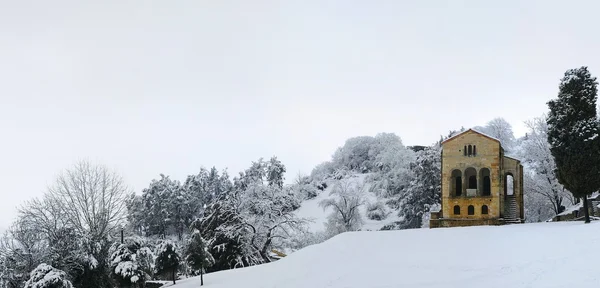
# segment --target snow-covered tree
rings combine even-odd
[[[401,208],[399,212],[401,220],[397,223],[399,229],[416,228],[420,228],[423,223],[423,218],[427,218],[432,207],[437,207],[441,201],[441,146],[435,145],[417,153],[417,158],[412,166],[414,175],[407,188],[402,191],[399,195],[399,205]]]
[[[71,282],[66,279],[66,273],[51,266],[44,263],[42,263],[35,268],[30,274],[30,278],[25,284],[24,288],[72,288],[73,286]]]
[[[201,280],[201,285],[203,285],[203,278],[204,270],[209,267],[213,266],[215,264],[215,260],[208,249],[207,242],[202,236],[199,229],[200,229],[201,222],[199,218],[198,220],[193,223],[191,227],[193,231],[189,240],[187,243],[185,253],[186,257],[186,261],[190,267],[194,270],[193,273],[194,275],[200,274]]]
[[[498,139],[501,143],[503,148],[505,149],[505,153],[509,154],[512,153],[515,143],[515,139],[511,124],[507,122],[504,118],[494,118],[488,122],[485,126],[474,127],[475,129],[488,135]]]
[[[206,244],[215,261],[213,265],[206,270],[210,272],[238,268],[261,263],[261,259],[257,259],[253,253],[247,253],[250,249],[246,248],[247,244],[244,240],[244,229],[233,229],[233,227],[242,227],[243,222],[240,215],[234,206],[238,201],[234,191],[230,191],[220,197],[223,199],[216,201],[206,208],[203,219],[202,217],[199,226],[195,225],[206,238]]]
[[[146,229],[146,235],[160,235],[165,238],[174,221],[171,217],[173,212],[171,209],[173,205],[169,205],[169,199],[173,198],[181,188],[177,181],[172,180],[167,176],[161,174],[159,180],[152,180],[148,188],[143,189],[142,194],[142,201],[144,205],[145,216],[144,221]]]
[[[129,242],[118,245],[110,257],[111,273],[114,279],[118,282],[120,286],[129,287],[139,286],[143,288],[143,284],[146,280],[146,275],[142,267],[137,263],[137,251],[140,247],[136,243],[127,241]]]
[[[559,86],[558,98],[548,102],[550,112],[547,119],[548,129],[548,140],[551,146],[550,150],[555,160],[556,166],[556,174],[559,181],[565,188],[572,192],[575,197],[584,198],[600,188],[600,141],[596,107],[597,103],[597,83],[596,78],[592,76],[586,67],[567,70]],[[588,208],[588,201],[584,201],[585,223],[590,222]]]
[[[59,175],[55,184],[49,188],[49,193],[61,206],[65,214],[65,219],[81,234],[88,234],[97,239],[105,237],[118,229],[125,219],[126,213],[126,198],[130,189],[125,184],[121,176],[100,165],[94,165],[89,162],[82,161],[76,164],[74,168],[65,170],[63,174]]]
[[[280,188],[283,188],[284,180],[284,175],[286,171],[285,165],[274,156],[266,164],[266,175],[267,181],[270,186],[274,185]]]
[[[292,186],[294,193],[298,199],[303,200],[312,199],[316,197],[318,193],[318,189],[315,184],[311,181],[311,177],[300,174],[296,177],[295,182]]]
[[[390,197],[396,195],[406,188],[409,183],[412,173],[410,169],[410,164],[415,160],[415,153],[403,145],[399,137],[392,134],[380,134],[375,138],[380,141],[376,149],[377,153],[373,153],[376,168],[376,172],[369,177],[368,181],[371,185],[370,190],[378,195],[382,197]]]
[[[331,198],[322,200],[319,204],[323,209],[332,208],[333,212],[328,217],[327,229],[331,231],[335,231],[337,234],[348,231],[355,231],[360,229],[364,220],[359,212],[359,208],[366,203],[365,194],[366,193],[364,184],[348,179],[343,179],[335,183],[330,194]]]
[[[556,169],[556,165],[550,150],[550,145],[548,142],[548,126],[546,122],[546,115],[525,122],[529,129],[527,136],[523,139],[518,152],[519,157],[528,170],[534,172],[526,175],[524,183],[524,194],[533,193],[540,195],[538,197],[531,195],[525,199],[527,203],[526,208],[531,207],[532,209],[528,212],[539,214],[534,219],[548,216],[547,213],[543,212],[544,207],[549,208],[553,212],[550,216],[551,217],[560,213],[567,207],[573,204],[572,194],[560,184],[555,173]],[[541,203],[537,203],[534,201],[546,201],[548,205]]]
[[[22,287],[24,283],[28,278],[29,274],[35,267],[48,259],[47,254],[47,248],[41,235],[32,230],[21,222],[17,221],[5,233],[0,240],[0,258],[2,282],[9,287]]]
[[[160,274],[169,273],[174,285],[176,282],[176,273],[178,268],[180,264],[180,256],[174,243],[168,240],[163,241],[157,246],[155,254],[156,254],[155,266],[156,274]]]

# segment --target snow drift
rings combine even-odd
[[[341,287],[484,287],[488,288],[525,287],[598,287],[600,280],[597,267],[600,252],[596,248],[600,243],[600,223],[584,224],[580,222],[563,222],[497,226],[406,230],[400,231],[376,231],[350,232],[339,235],[325,242],[302,249],[276,262],[252,267],[218,272],[205,275],[205,287],[226,288],[244,287],[249,288],[268,287],[272,288]],[[175,288],[200,288],[199,278],[189,278],[178,283]]]

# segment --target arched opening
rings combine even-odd
[[[466,194],[468,196],[476,196],[477,192],[477,173],[475,169],[475,168],[470,167],[465,170],[466,188],[467,189]]]
[[[514,195],[514,179],[512,174],[508,173],[507,173],[505,177],[505,195]]]
[[[482,196],[490,196],[491,194],[491,187],[490,170],[487,168],[482,168],[480,171],[479,176],[482,181],[480,183],[479,191]]]
[[[483,205],[481,209],[481,214],[483,215],[487,215],[488,213],[488,207],[487,205]]]
[[[456,205],[454,207],[454,215],[460,215],[460,206]]]
[[[451,180],[451,186],[450,184],[451,190],[451,195],[454,196],[461,196],[462,194],[462,173],[460,170],[456,169],[452,171]]]
[[[468,215],[474,215],[474,212],[475,210],[473,205],[469,205],[468,208]]]
[[[471,156],[472,154],[472,145],[468,145],[468,156]]]
[[[477,154],[476,149],[476,145],[473,145],[473,156],[476,156]]]
[[[465,145],[463,149],[464,156],[467,156],[467,146]]]

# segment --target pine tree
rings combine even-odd
[[[155,269],[157,274],[162,274],[166,272],[170,272],[172,279],[174,285],[176,282],[176,272],[179,266],[180,262],[180,257],[176,250],[175,245],[170,241],[164,241],[158,245],[156,252],[157,257],[155,261]]]
[[[201,221],[197,219],[192,225],[192,234],[186,248],[186,261],[194,270],[199,271],[201,279],[201,287],[203,284],[203,279],[204,269],[210,267],[215,264],[215,261],[208,249],[207,241],[202,238],[199,228]]]
[[[118,244],[111,256],[110,262],[111,266],[111,273],[113,277],[121,287],[133,286],[144,283],[146,279],[143,269],[137,262],[137,251],[140,247],[136,242],[129,242],[122,244]]]
[[[585,222],[589,223],[589,216],[587,196],[600,189],[600,139],[596,113],[597,91],[597,84],[596,77],[592,77],[586,66],[576,69],[571,69],[566,72],[560,83],[558,98],[548,102],[550,112],[547,119],[548,129],[548,141],[551,146],[551,153],[555,159],[557,176],[560,183],[576,197],[584,199]]]

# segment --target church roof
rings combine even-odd
[[[469,132],[473,132],[481,135],[485,137],[498,142],[500,143],[502,142],[498,139],[492,136],[486,134],[482,132],[472,128],[457,134],[443,141],[442,144],[454,139],[459,136]]]

